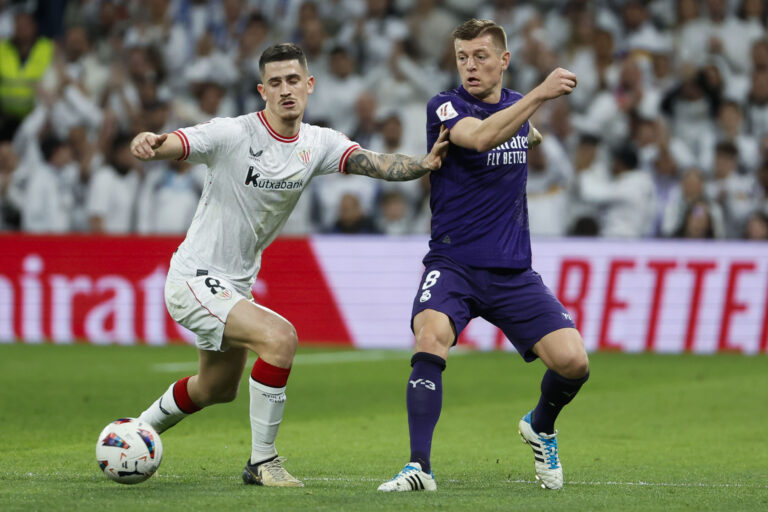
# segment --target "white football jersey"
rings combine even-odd
[[[200,200],[185,239],[172,258],[169,275],[187,279],[201,270],[227,279],[247,296],[259,270],[262,252],[278,235],[302,193],[314,176],[344,171],[348,156],[360,146],[337,131],[302,123],[298,134],[289,138],[279,135],[268,123],[263,111],[234,118],[216,118],[208,122],[173,132],[182,140],[183,152],[181,159],[207,165],[206,179]]]

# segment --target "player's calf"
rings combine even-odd
[[[139,420],[149,423],[160,434],[177,423],[189,415],[202,409],[190,398],[188,390],[188,382],[191,377],[186,377],[174,383],[147,409],[139,416]]]

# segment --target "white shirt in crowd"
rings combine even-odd
[[[24,190],[24,198],[21,209],[22,227],[24,231],[35,233],[62,233],[70,231],[72,227],[72,214],[74,207],[73,183],[77,174],[77,169],[75,165],[70,164],[59,169],[55,168],[41,161],[30,174]]]
[[[120,234],[129,233],[134,231],[137,199],[141,180],[138,171],[132,170],[122,175],[109,165],[104,165],[92,177],[87,200],[87,210],[89,217],[98,217],[102,219],[104,232],[111,234]]]
[[[591,174],[583,173],[579,175],[580,194],[583,200],[598,204],[602,206],[601,226],[600,235],[607,237],[641,237],[651,235],[655,213],[655,186],[650,174],[644,171],[634,170],[624,172],[609,180],[602,180]]]
[[[138,222],[137,229],[140,233],[159,234],[184,234],[189,227],[199,202],[205,178],[205,166],[197,165],[185,170],[174,169],[177,164],[171,164],[164,161],[158,161],[147,172],[141,187],[138,206]]]

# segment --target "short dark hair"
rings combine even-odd
[[[619,162],[626,170],[633,170],[637,168],[639,162],[637,152],[634,146],[630,143],[625,143],[613,149],[612,156],[615,162]]]
[[[67,141],[59,139],[53,135],[49,135],[40,140],[40,149],[42,154],[45,161],[50,161],[50,160],[54,154],[60,147],[69,145]]]
[[[718,153],[734,158],[738,156],[738,150],[736,146],[733,142],[722,140],[716,144],[715,150],[717,154]]]
[[[506,34],[503,28],[491,20],[480,20],[473,17],[454,29],[452,36],[454,40],[472,40],[485,34],[489,34],[497,47],[501,52],[507,51],[507,39]]]
[[[304,70],[308,72],[307,60],[303,51],[299,46],[292,43],[283,43],[271,46],[263,52],[259,60],[259,67],[262,77],[265,71],[265,67],[266,63],[293,60],[297,60]]]

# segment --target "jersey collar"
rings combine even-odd
[[[281,142],[285,143],[289,143],[296,142],[299,137],[298,131],[294,136],[290,137],[285,137],[279,134],[272,128],[267,119],[263,110],[258,112],[257,111],[257,116],[268,132],[272,137]]]
[[[507,90],[504,88],[501,89],[500,99],[498,103],[488,103],[481,100],[475,97],[465,89],[461,84],[457,89],[459,95],[470,103],[490,109],[503,105],[507,97]]]

